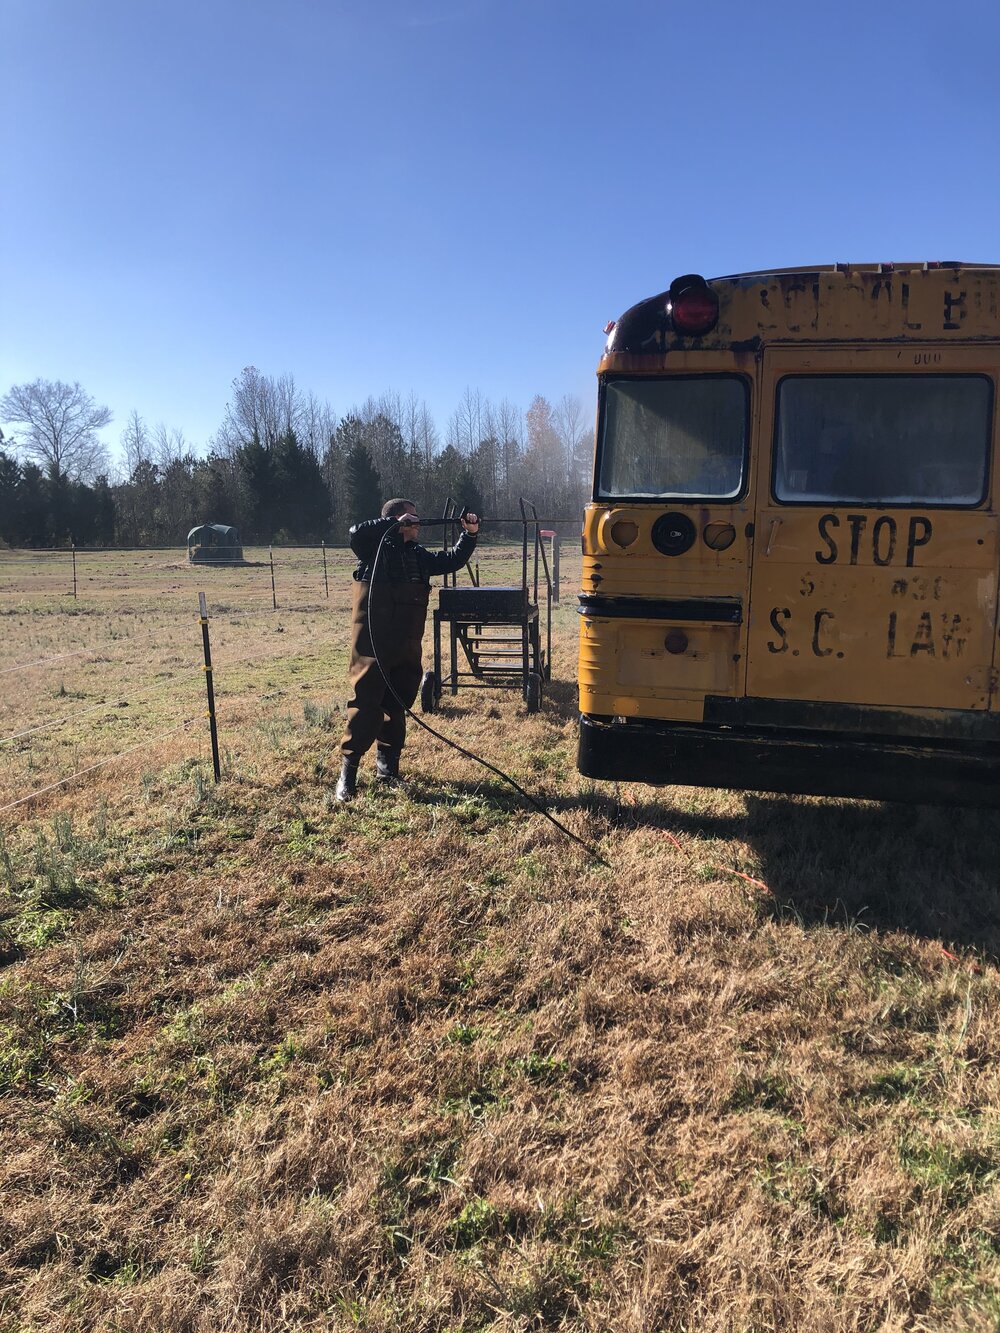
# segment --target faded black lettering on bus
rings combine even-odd
[[[961,614],[924,610],[914,615],[893,611],[888,615],[886,657],[890,659],[917,659],[952,660],[963,657],[968,641],[968,629]],[[805,633],[809,634],[811,655],[819,658],[834,657],[843,660],[845,653],[836,649],[835,614],[826,608],[811,613]],[[789,607],[773,607],[768,618],[776,635],[767,641],[768,652],[777,655],[789,652],[797,658],[800,650],[791,646],[789,635],[793,614]]]
[[[843,659],[845,654],[831,646],[830,640],[835,638],[835,633],[831,627],[835,619],[834,612],[824,608],[812,613],[810,647],[812,654],[817,657],[823,658],[835,655],[837,659]],[[787,626],[792,619],[792,612],[788,607],[773,607],[768,617],[777,637],[767,640],[767,650],[773,654],[781,654],[790,651]],[[799,649],[791,648],[792,656],[799,656]]]
[[[836,619],[830,610],[821,609],[815,613],[811,645],[813,654],[818,657],[831,656],[834,650],[825,644],[821,637],[826,622]],[[838,657],[843,657],[843,653],[838,653]]]
[[[791,609],[774,607],[771,611],[769,620],[777,635],[777,641],[769,640],[767,644],[768,651],[773,654],[779,654],[788,651],[787,633],[784,626],[785,622],[791,618]]]
[[[945,583],[943,576],[937,576],[932,580],[922,576],[916,575],[907,579],[899,578],[892,585],[891,592],[893,596],[902,597],[910,596],[913,600],[922,601],[930,599],[937,601],[941,600]]]
[[[827,512],[818,519],[818,535],[826,548],[815,551],[815,558],[819,564],[826,565],[845,562],[853,566],[858,564],[862,551],[870,552],[872,561],[877,566],[887,566],[898,562],[904,550],[900,541],[900,525],[892,515],[880,515],[869,526],[869,514],[846,514],[846,531],[839,515]],[[934,528],[929,517],[914,515],[907,522],[905,540],[905,565],[912,568],[917,550],[929,544]]]
[[[915,620],[895,611],[889,614],[887,632],[887,658],[926,658],[947,660],[962,657],[967,643],[967,631],[961,614],[923,610]]]
[[[954,294],[950,291],[944,291],[944,310],[943,329],[948,330],[958,330],[961,326],[961,321],[965,319],[966,315],[965,305],[966,301],[966,292],[964,291]]]

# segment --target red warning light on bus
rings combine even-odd
[[[715,327],[719,316],[719,301],[717,295],[701,275],[691,274],[675,279],[670,288],[668,310],[674,330],[679,333],[690,336],[701,336]]]

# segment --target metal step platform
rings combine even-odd
[[[438,605],[433,613],[434,667],[424,675],[420,693],[422,710],[433,713],[445,689],[455,696],[460,688],[519,689],[529,714],[539,710],[543,683],[551,676],[551,623],[552,581],[534,506],[522,499],[522,581],[520,585],[458,587],[457,583],[440,587]],[[529,580],[529,549],[534,546],[534,578]],[[447,665],[443,640],[447,628]],[[544,611],[545,649],[541,644]],[[539,600],[540,586],[544,593],[544,603]]]

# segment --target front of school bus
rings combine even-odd
[[[710,281],[688,274],[626,312],[612,327],[598,371],[599,402],[593,498],[584,520],[579,667],[581,772],[596,778],[871,797],[1000,803],[1000,704],[996,661],[998,526],[991,487],[997,446],[996,402],[1000,367],[1000,267],[950,264],[850,266],[739,275]]]

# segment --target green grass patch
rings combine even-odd
[[[901,1144],[899,1152],[901,1165],[910,1177],[918,1183],[920,1195],[937,1194],[948,1207],[964,1204],[1000,1180],[1000,1155],[995,1144],[987,1148],[973,1147],[955,1147],[945,1144],[909,1139]]]
[[[475,1198],[466,1203],[457,1217],[448,1225],[449,1238],[456,1249],[465,1250],[506,1233],[510,1220],[510,1214],[496,1207],[485,1198]]]

